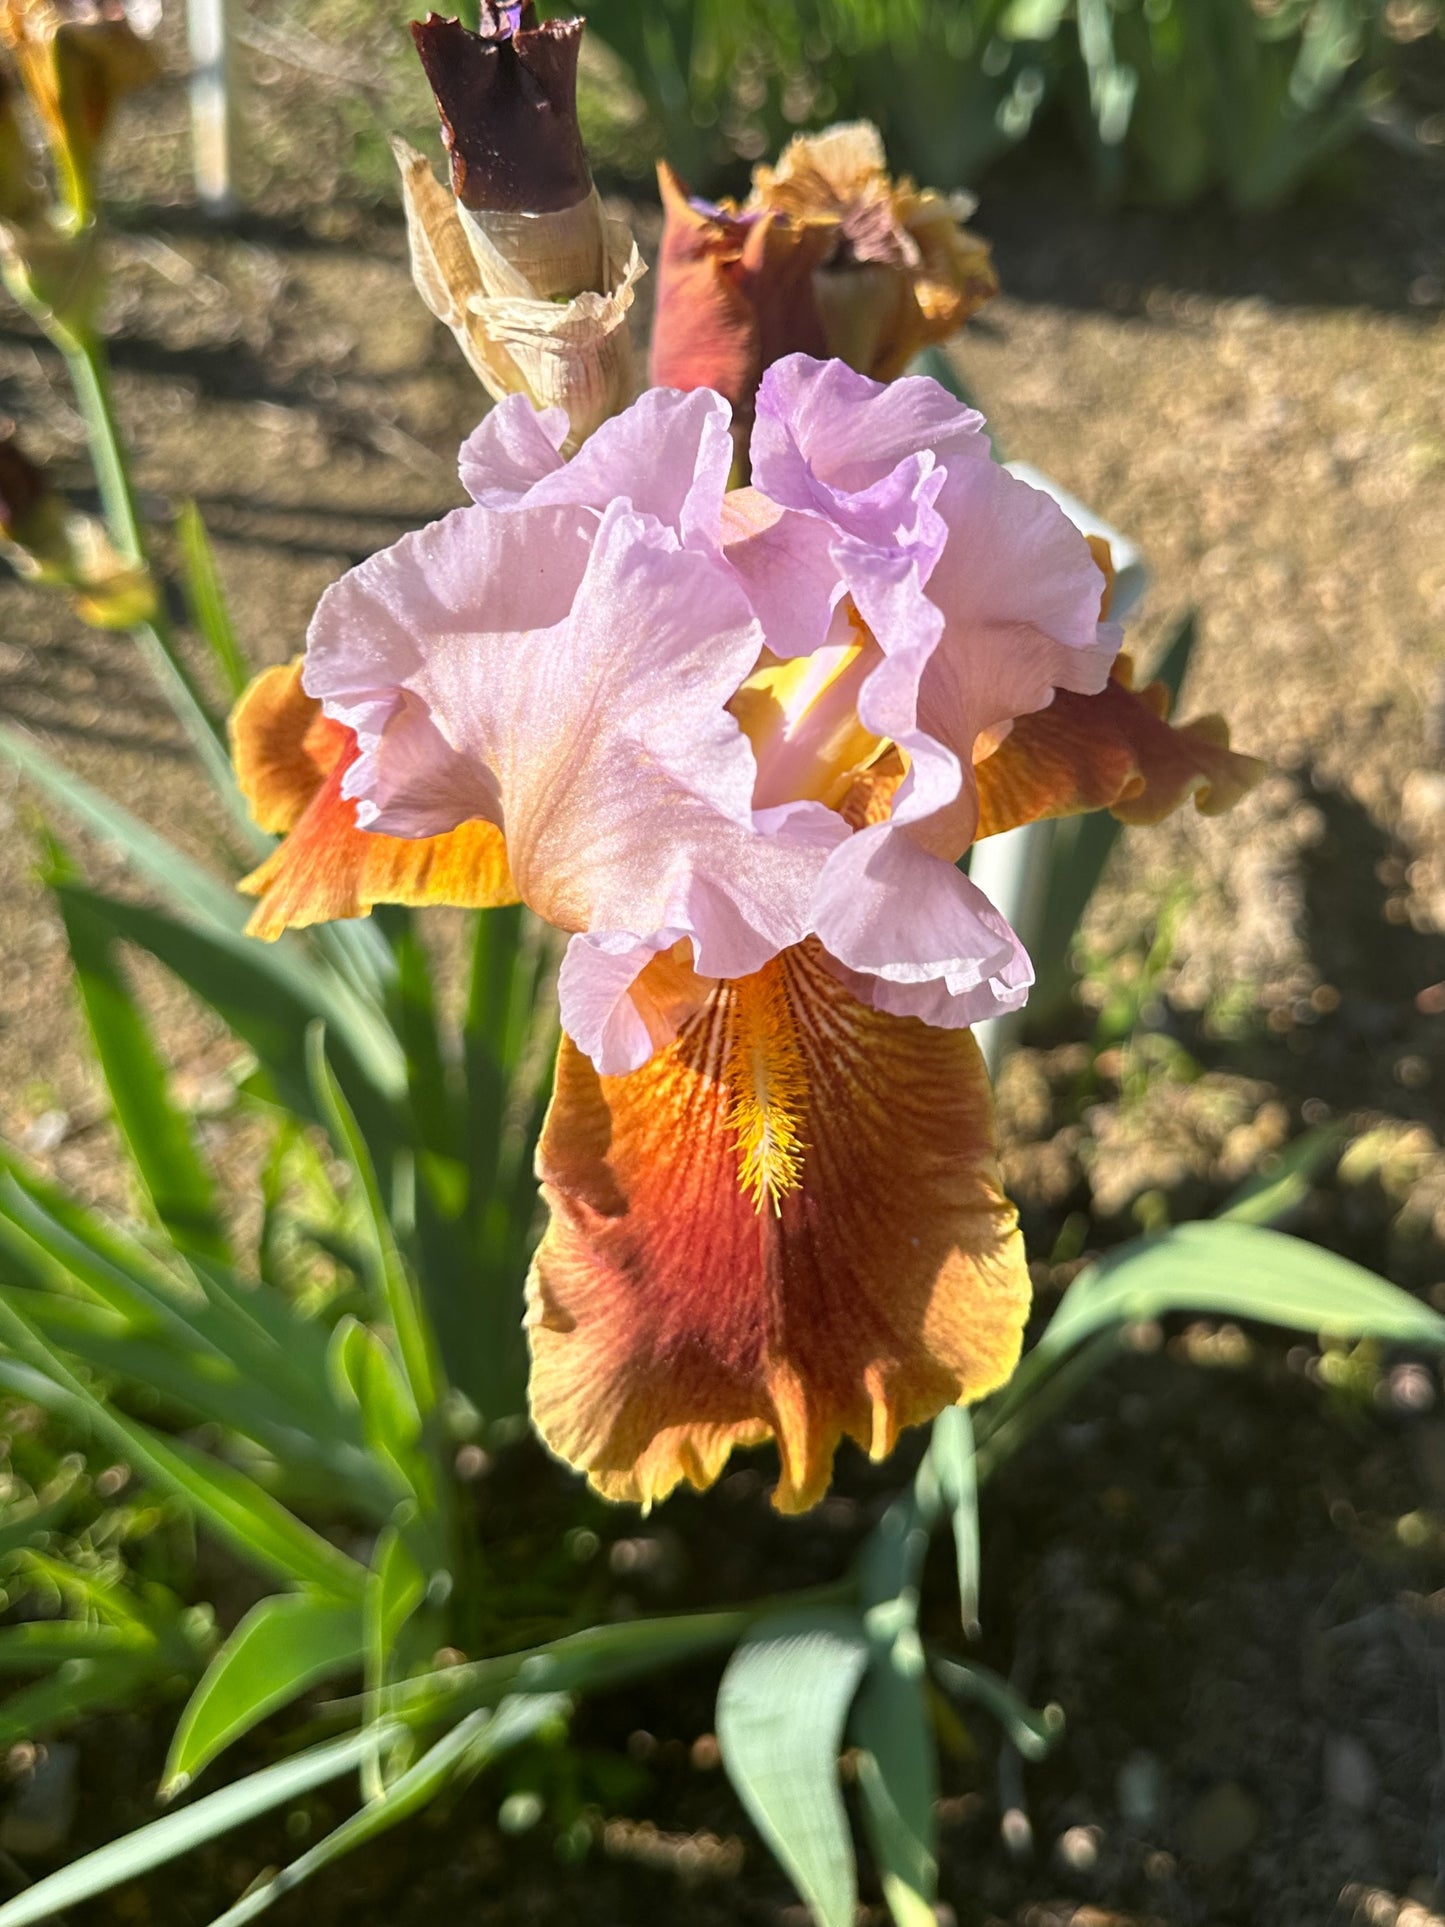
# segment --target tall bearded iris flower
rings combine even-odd
[[[881,384],[797,354],[772,367],[759,390],[751,487],[728,493],[729,408],[715,393],[652,390],[563,462],[564,417],[510,397],[464,445],[460,469],[474,503],[361,565],[322,597],[302,668],[267,672],[237,712],[237,764],[262,821],[291,834],[254,879],[262,933],[383,901],[523,902],[571,936],[559,980],[564,1043],[538,1162],[552,1216],[529,1280],[533,1415],[545,1439],[610,1497],[647,1502],[715,1478],[734,1445],[777,1439],[785,1510],[817,1500],[843,1434],[884,1455],[902,1427],[999,1386],[1017,1360],[1029,1294],[1021,1241],[994,1162],[987,1082],[968,1026],[1023,1002],[1032,971],[1012,930],[956,865],[976,835],[1039,815],[1104,805],[1158,815],[1195,789],[1221,808],[1253,778],[1210,723],[1175,731],[1116,674],[1118,634],[1099,617],[1105,581],[1088,545],[1051,501],[991,463],[981,421],[926,378]]]

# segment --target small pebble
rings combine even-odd
[[[1185,1822],[1184,1840],[1191,1857],[1206,1867],[1216,1867],[1242,1856],[1257,1837],[1263,1817],[1258,1802],[1236,1782],[1226,1781],[1212,1788],[1195,1802]]]
[[[1327,1797],[1333,1806],[1364,1814],[1372,1809],[1378,1792],[1378,1776],[1368,1751],[1358,1739],[1349,1734],[1333,1733],[1326,1737],[1324,1745],[1324,1780]]]
[[[540,1795],[532,1791],[519,1791],[508,1796],[502,1803],[498,1811],[498,1824],[504,1833],[515,1835],[528,1831],[541,1819],[544,1809],[544,1804]]]
[[[42,1748],[36,1748],[28,1772],[17,1782],[0,1825],[0,1850],[14,1855],[41,1857],[55,1853],[66,1842],[77,1814],[79,1749],[71,1743],[52,1741]]]
[[[1073,1873],[1091,1872],[1098,1863],[1100,1835],[1099,1828],[1077,1824],[1065,1830],[1058,1838],[1055,1851],[1060,1862]]]
[[[1141,1749],[1133,1752],[1126,1758],[1119,1769],[1116,1790],[1120,1813],[1127,1824],[1136,1831],[1147,1832],[1158,1820],[1162,1811],[1164,1798],[1164,1777],[1159,1761],[1152,1753]]]
[[[1000,1833],[1004,1846],[1013,1859],[1022,1860],[1030,1856],[1033,1846],[1033,1835],[1031,1823],[1027,1814],[1021,1808],[1011,1807],[1003,1813],[1000,1823]]]
[[[44,1155],[56,1149],[64,1140],[70,1128],[70,1116],[65,1110],[54,1109],[43,1112],[21,1135],[21,1147],[34,1155]]]
[[[1432,1375],[1424,1365],[1416,1362],[1397,1364],[1390,1372],[1388,1381],[1390,1403],[1401,1412],[1422,1413],[1431,1409],[1436,1399],[1436,1388]]]

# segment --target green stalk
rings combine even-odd
[[[54,332],[64,355],[84,421],[111,540],[124,558],[155,576],[131,475],[126,448],[115,412],[107,355],[100,339],[89,329]],[[231,768],[223,725],[211,712],[178,649],[175,634],[163,609],[158,606],[152,616],[132,631],[142,654],[170,703],[207,775],[245,834],[247,845],[264,853],[271,845],[254,827]]]
[[[1116,1326],[1097,1334],[1078,1351],[1060,1359],[1049,1357],[1029,1373],[1027,1360],[1001,1396],[1002,1402],[993,1422],[980,1424],[976,1463],[978,1484],[982,1486],[1003,1461],[1012,1456],[1042,1425],[1057,1415],[1095,1374],[1120,1353],[1121,1331]]]
[[[738,1606],[588,1628],[525,1650],[493,1656],[398,1682],[390,1689],[386,1718],[402,1721],[412,1730],[452,1721],[493,1704],[509,1691],[586,1693],[607,1690],[735,1643],[761,1620],[783,1610],[802,1612],[825,1606],[856,1606],[859,1602],[858,1584],[852,1575],[844,1580],[760,1599]],[[316,1713],[318,1724],[369,1715],[366,1699],[353,1697],[330,1701]]]

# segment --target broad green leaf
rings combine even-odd
[[[0,1674],[51,1669],[69,1660],[106,1660],[119,1656],[137,1656],[153,1651],[153,1642],[143,1633],[109,1624],[89,1625],[77,1620],[36,1620],[0,1628]]]
[[[360,1608],[305,1591],[262,1600],[245,1615],[212,1661],[183,1712],[172,1743],[160,1791],[164,1799],[181,1791],[211,1760],[259,1722],[323,1680],[360,1666],[362,1644]]]
[[[24,731],[0,727],[0,751],[73,820],[124,855],[139,876],[155,887],[190,930],[210,936],[210,946],[181,943],[171,920],[107,897],[99,898],[118,933],[150,950],[193,987],[248,1041],[274,1074],[286,1063],[284,1052],[267,1053],[224,1004],[226,997],[263,1032],[267,995],[301,1001],[310,1016],[324,1016],[355,1056],[361,1070],[387,1097],[401,1097],[405,1088],[404,1064],[398,1043],[361,986],[377,977],[376,952],[385,948],[375,934],[341,927],[323,932],[318,940],[333,955],[357,965],[349,978],[313,963],[295,938],[265,945],[243,937],[250,906],[233,887],[193,861],[113,799],[70,772]],[[241,976],[225,967],[226,956],[250,966]],[[271,847],[271,838],[259,837],[260,852]],[[128,912],[128,928],[118,920]]]
[[[440,1630],[432,1616],[436,1636],[426,1639],[425,1650],[418,1651],[415,1636],[406,1639],[412,1620],[427,1601],[429,1573],[418,1558],[405,1527],[411,1507],[400,1507],[397,1525],[389,1526],[379,1535],[367,1583],[363,1611],[367,1688],[373,1702],[372,1719],[379,1717],[382,1693],[399,1678],[426,1667],[427,1657],[441,1642]]]
[[[141,1875],[357,1768],[376,1736],[353,1733],[262,1770],[159,1819],[76,1860],[0,1906],[0,1927],[33,1927]]]
[[[733,1609],[592,1627],[541,1646],[453,1667],[398,1684],[389,1695],[388,1712],[417,1726],[457,1717],[472,1710],[492,1706],[510,1691],[583,1693],[604,1690],[732,1644],[762,1616],[755,1610]]]
[[[356,1178],[369,1235],[368,1256],[374,1290],[390,1316],[410,1394],[423,1420],[436,1409],[440,1393],[432,1344],[416,1290],[399,1251],[381,1193],[372,1158],[355,1115],[328,1063],[324,1028],[318,1024],[309,1028],[306,1039],[306,1062],[316,1101],[338,1152],[347,1160]]]
[[[891,1503],[862,1546],[858,1561],[859,1584],[864,1607],[872,1609],[903,1602],[911,1614],[916,1608],[920,1575],[927,1552],[931,1526],[937,1514],[936,1495],[925,1476],[914,1488],[906,1490]]]
[[[480,913],[475,920],[467,1006],[463,1023],[463,1041],[471,1133],[471,1162],[480,1179],[489,1184],[494,1173],[511,1078],[517,1066],[525,1030],[525,1004],[529,1003],[525,911],[518,905]]]
[[[1259,1321],[1342,1338],[1372,1337],[1388,1342],[1434,1346],[1445,1344],[1445,1318],[1396,1286],[1336,1254],[1281,1233],[1243,1223],[1219,1220],[1181,1225],[1155,1237],[1135,1241],[1087,1268],[1070,1286],[1034,1352],[1043,1359],[1055,1359],[1107,1327],[1184,1311]]]
[[[378,912],[391,934],[395,969],[386,991],[386,1010],[405,1054],[412,1140],[419,1153],[457,1168],[458,1209],[466,1197],[466,1146],[444,1057],[430,961],[413,916],[406,910],[385,906]]]
[[[415,1556],[401,1527],[389,1527],[380,1535],[368,1580],[363,1618],[373,1687],[379,1689],[393,1678],[393,1659],[404,1628],[426,1597],[428,1575]]]
[[[1216,1215],[1218,1219],[1253,1225],[1272,1226],[1297,1208],[1309,1197],[1313,1178],[1328,1160],[1343,1147],[1349,1126],[1339,1121],[1319,1126],[1303,1134],[1281,1152],[1268,1172],[1255,1174],[1241,1185]]]
[[[363,1569],[250,1479],[229,1465],[178,1440],[169,1442],[127,1420],[127,1448],[139,1472],[167,1486],[194,1508],[202,1524],[232,1543],[244,1558],[293,1584],[310,1585],[341,1600],[359,1600],[363,1579]]]
[[[937,1868],[935,1804],[938,1792],[935,1741],[928,1712],[925,1662],[915,1633],[908,1628],[874,1658],[856,1698],[848,1728],[861,1751],[857,1773],[863,1813],[887,1904],[898,1927],[935,1927]]]
[[[959,1662],[936,1655],[929,1655],[934,1676],[953,1696],[982,1705],[999,1723],[1008,1739],[1025,1759],[1041,1760],[1053,1746],[1064,1726],[1061,1710],[1052,1706],[1041,1712],[1029,1708],[1008,1681],[988,1668],[973,1662]]]
[[[0,1225],[8,1235],[2,1241],[20,1272],[42,1287],[64,1288],[65,1280],[73,1281],[138,1328],[163,1330],[182,1344],[192,1333],[191,1318],[205,1306],[193,1279],[163,1267],[145,1247],[108,1224],[84,1206],[24,1168],[5,1146],[0,1145]]]
[[[536,1202],[533,1155],[556,1049],[550,1001],[537,995],[549,959],[548,938],[536,919],[518,905],[477,914],[467,1004],[462,1027],[469,1204],[470,1267],[482,1274],[463,1321],[439,1304],[433,1315],[456,1381],[490,1421],[525,1411],[526,1357],[521,1314],[527,1250]]]
[[[212,1927],[244,1927],[319,1871],[418,1812],[455,1781],[468,1779],[548,1724],[565,1715],[570,1703],[561,1695],[507,1700],[493,1712],[479,1712],[468,1717],[437,1743],[380,1795],[301,1857],[212,1923]],[[0,1913],[0,1927],[8,1926]]]
[[[329,1391],[325,1378],[329,1336],[323,1322],[302,1316],[285,1293],[270,1285],[248,1283],[230,1268],[198,1254],[192,1258],[190,1269],[206,1300],[204,1311],[196,1322],[212,1344],[253,1380],[263,1381],[296,1423],[350,1442],[357,1436]]]
[[[208,646],[232,702],[241,697],[251,677],[236,637],[205,522],[196,504],[188,500],[177,515],[175,527],[184,570],[187,596],[195,624]]]
[[[389,1526],[379,1535],[366,1587],[362,1612],[367,1724],[377,1726],[390,1702],[390,1687],[401,1677],[427,1670],[427,1656],[445,1641],[437,1613],[425,1611],[429,1576],[418,1559],[402,1523]],[[384,1754],[380,1751],[363,1767],[362,1788],[368,1800],[381,1796],[392,1779],[411,1765],[416,1750],[409,1735]],[[404,1523],[415,1507],[398,1507],[397,1520]]]
[[[268,1385],[258,1382],[198,1346],[185,1350],[158,1336],[140,1336],[109,1309],[47,1292],[12,1286],[5,1295],[12,1307],[61,1352],[125,1386],[140,1387],[171,1402],[191,1420],[216,1422],[251,1440],[277,1459],[287,1474],[320,1476],[329,1490],[376,1518],[389,1517],[404,1491],[346,1430],[344,1414],[333,1414],[335,1422],[316,1432],[306,1429],[304,1418]]]
[[[718,1693],[715,1727],[725,1769],[746,1810],[822,1927],[852,1927],[856,1905],[856,1870],[838,1778],[838,1761],[848,1711],[870,1655],[862,1618],[837,1609],[779,1613],[756,1624],[736,1649],[725,1670]]]
[[[277,1292],[236,1285],[230,1274],[197,1257],[185,1281],[162,1272],[148,1253],[6,1159],[0,1153],[0,1251],[9,1259],[11,1274],[35,1286],[12,1286],[11,1302],[53,1345],[109,1375],[150,1387],[250,1436],[290,1467],[299,1460],[315,1461],[367,1511],[388,1514],[400,1494],[365,1451],[354,1418],[327,1397],[324,1330],[302,1319]],[[102,1301],[98,1306],[71,1294],[72,1281]],[[63,1223],[51,1217],[51,1206],[65,1212]]]
[[[189,1121],[171,1101],[165,1067],[119,962],[114,938],[80,893],[59,886],[54,890],[63,916],[70,953],[88,1024],[118,1125],[159,1220],[182,1249],[203,1251],[223,1261],[229,1255],[217,1212],[214,1179],[198,1150]],[[61,872],[50,879],[58,886],[67,881]]]
[[[436,1495],[429,1465],[418,1448],[421,1427],[417,1411],[398,1361],[378,1332],[348,1316],[336,1325],[329,1343],[326,1370],[340,1400],[354,1403],[367,1448],[392,1474],[400,1496],[410,1491],[421,1503],[434,1504]]]

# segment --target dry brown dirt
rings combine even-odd
[[[1210,1208],[1304,1124],[1350,1116],[1358,1143],[1297,1222],[1443,1301],[1445,1169],[1440,1150],[1445,963],[1445,208],[1439,181],[1382,158],[1350,199],[1262,222],[1099,215],[1048,168],[1017,175],[983,203],[1007,291],[961,346],[961,363],[1009,451],[1043,467],[1140,543],[1156,581],[1134,644],[1147,663],[1186,608],[1201,624],[1184,709],[1219,708],[1274,773],[1231,818],[1128,833],[1089,918],[1095,989],[1126,976],[1171,892],[1186,904],[1151,1021],[1177,1054],[1135,1090],[1118,1052],[1096,1056],[1086,1015],[1013,1058],[1002,1087],[1005,1147],[1047,1305],[1070,1272],[1058,1238],[1118,1236],[1160,1195],[1176,1216]],[[1070,1716],[1065,1749],[1027,1784],[1034,1848],[1010,1855],[999,1833],[1018,1767],[967,1736],[946,1769],[944,1892],[965,1923],[1291,1927],[1358,1919],[1424,1927],[1445,1852],[1442,1751],[1445,1450],[1437,1377],[1385,1373],[1374,1406],[1321,1386],[1313,1354],[1200,1332],[1126,1365],[1011,1470],[987,1505],[986,1657]],[[110,321],[120,406],[155,518],[194,497],[211,525],[245,645],[259,666],[298,650],[317,594],[342,568],[458,500],[451,454],[479,410],[472,380],[410,290],[396,215],[344,202],[252,216],[215,234],[181,208],[135,206],[118,239]],[[397,1922],[449,1907],[477,1920],[795,1922],[785,1889],[693,1740],[709,1720],[706,1679],[589,1713],[582,1738],[641,1767],[615,1789],[593,1865],[568,1873],[537,1842],[517,1847],[475,1812],[361,1858],[275,1920]],[[0,711],[196,856],[213,857],[218,833],[167,714],[126,639],[89,633],[51,599],[0,582]],[[32,798],[0,771],[0,1124],[91,1195],[121,1201],[97,1082],[81,1043],[58,922],[33,874]],[[711,1502],[677,1501],[660,1521],[682,1575],[644,1605],[715,1594],[719,1517],[747,1582],[777,1585],[785,1529],[760,1522],[760,1478],[748,1470]],[[55,359],[12,314],[0,325],[0,405],[79,497],[89,488],[80,428]],[[204,1119],[226,1107],[231,1046],[179,992],[142,970],[183,1093]],[[123,1918],[201,1923],[288,1843],[279,1833],[215,1853],[193,1879],[132,1891]],[[145,1817],[159,1740],[136,1726],[99,1733],[86,1843]],[[801,1578],[833,1572],[878,1493],[856,1469],[833,1513],[793,1546]],[[116,864],[86,843],[94,875],[117,882]]]

